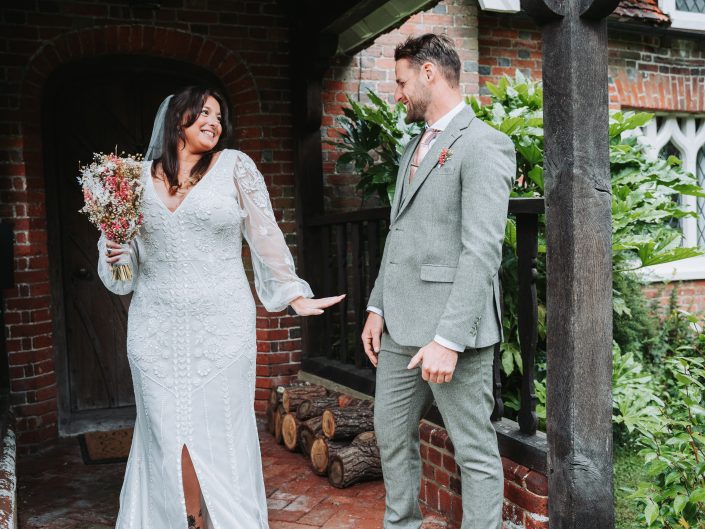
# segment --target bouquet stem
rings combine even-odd
[[[112,266],[112,276],[114,280],[125,281],[131,280],[133,276],[132,270],[130,265],[122,264],[116,264]]]

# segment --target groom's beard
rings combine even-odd
[[[405,120],[406,124],[415,122],[424,121],[426,112],[430,102],[430,92],[418,82],[417,86],[419,95],[413,98],[408,98],[410,103]]]

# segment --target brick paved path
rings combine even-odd
[[[118,506],[118,499],[125,464],[83,465],[76,439],[63,439],[56,446],[37,455],[21,458],[18,463],[19,483],[18,489],[19,529],[113,529]],[[301,455],[291,453],[275,443],[268,433],[260,433],[265,480],[269,509],[270,529],[381,529],[384,506],[384,489],[381,481],[358,484],[343,490],[332,488],[325,478],[313,475]],[[445,520],[428,515],[422,529],[439,529],[447,527]]]

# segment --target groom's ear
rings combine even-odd
[[[426,62],[421,65],[421,76],[425,78],[427,83],[433,82],[438,74],[438,70],[435,64],[431,62]]]

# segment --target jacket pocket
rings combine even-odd
[[[420,279],[424,281],[437,282],[453,282],[454,280],[457,268],[449,266],[441,265],[425,264],[421,266]]]

